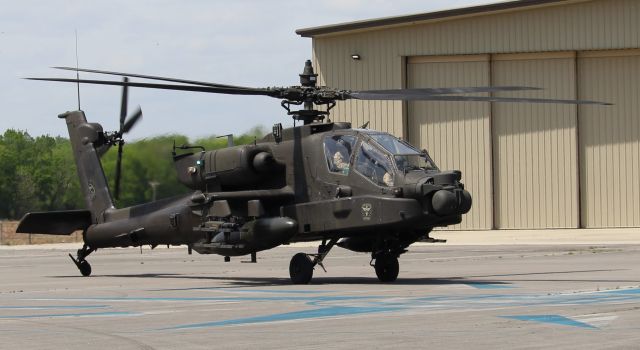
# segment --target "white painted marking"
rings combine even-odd
[[[591,325],[598,328],[605,327],[609,325],[619,317],[611,314],[590,314],[588,315],[583,315],[571,317],[573,319],[577,321]]]

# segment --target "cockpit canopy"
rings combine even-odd
[[[348,175],[351,168],[377,185],[384,187],[394,186],[395,174],[399,173],[403,174],[413,170],[438,170],[426,151],[420,151],[409,144],[387,133],[364,130],[357,130],[361,135],[365,135],[357,146],[357,136],[350,134],[336,134],[326,137],[324,141],[324,149],[329,171],[337,174]]]
[[[420,151],[408,143],[389,134],[385,133],[369,133],[368,135],[377,143],[391,154],[397,169],[403,172],[422,169],[429,170],[437,170],[437,167],[426,151]]]

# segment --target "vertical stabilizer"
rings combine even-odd
[[[103,221],[103,214],[106,210],[114,207],[106,178],[99,158],[98,149],[104,149],[106,145],[103,130],[101,125],[97,123],[88,123],[83,111],[69,111],[58,116],[66,120],[67,125],[82,192],[85,200],[86,207],[91,213],[92,222],[98,223]]]

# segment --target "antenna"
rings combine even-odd
[[[228,135],[223,135],[215,137],[218,138],[227,137],[227,147],[233,147],[234,145],[233,134],[226,134]]]
[[[78,45],[78,32],[76,28],[75,30],[75,46],[76,62],[76,66],[77,86],[77,92],[78,106],[78,110],[81,110],[80,95],[80,89],[79,74],[79,70]]]

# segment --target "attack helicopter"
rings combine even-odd
[[[439,169],[429,154],[390,134],[361,127],[353,129],[350,123],[325,121],[338,102],[351,99],[369,100],[471,101],[582,104],[607,104],[593,101],[498,97],[465,94],[539,89],[534,87],[509,86],[398,89],[355,91],[319,86],[311,62],[306,60],[299,86],[256,88],[128,73],[66,67],[54,67],[65,70],[123,77],[123,81],[52,78],[27,78],[35,80],[123,86],[119,131],[105,132],[100,124],[89,122],[82,110],[66,112],[58,116],[66,121],[86,209],[27,213],[18,224],[17,232],[67,235],[81,229],[85,245],[71,258],[83,276],[89,276],[92,268],[86,258],[97,249],[149,245],[186,245],[189,252],[223,255],[226,262],[231,257],[249,255],[255,263],[257,252],[294,242],[321,241],[316,253],[296,253],[289,262],[290,280],[297,285],[310,283],[316,265],[325,269],[324,260],[335,246],[371,255],[371,263],[380,282],[394,282],[399,274],[399,258],[415,241],[429,239],[431,229],[460,223],[473,204],[471,194],[465,189],[460,171]],[[275,124],[271,133],[251,144],[208,151],[196,146],[174,146],[172,154],[178,181],[193,191],[186,195],[163,199],[126,208],[116,208],[99,158],[112,146],[118,146],[114,195],[118,196],[125,133],[133,127],[143,114],[138,109],[127,118],[127,91],[129,87],[274,97],[279,100],[289,116],[303,124],[286,129],[279,123]],[[129,78],[161,81],[166,83],[132,82]]]

